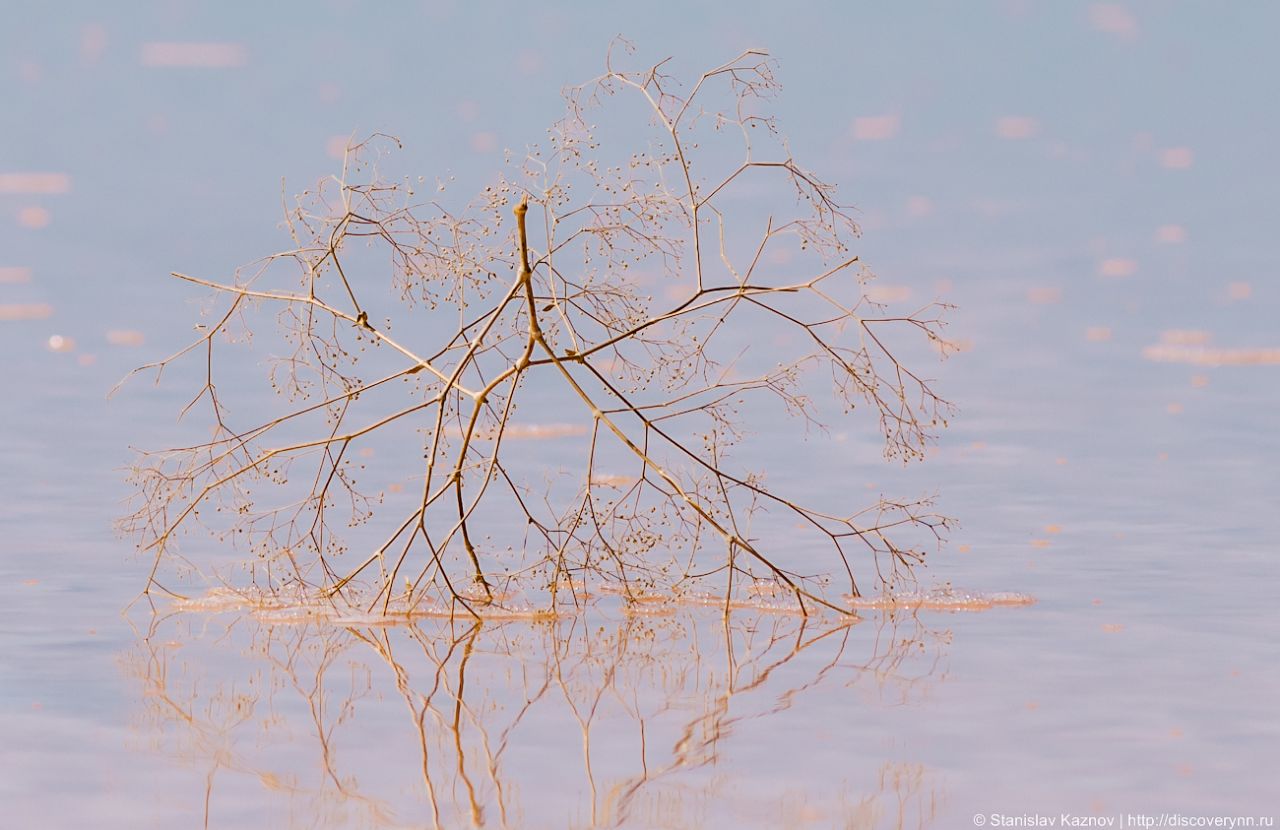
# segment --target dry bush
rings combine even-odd
[[[147,590],[163,587],[165,564],[190,565],[176,550],[182,532],[199,527],[251,549],[251,579],[269,591],[328,598],[393,613],[568,606],[603,588],[637,601],[659,596],[714,597],[725,606],[774,596],[808,612],[818,606],[848,610],[843,597],[861,594],[854,567],[870,566],[878,582],[893,584],[923,560],[923,547],[890,539],[891,532],[931,544],[946,522],[923,502],[879,502],[865,508],[811,509],[780,493],[740,460],[754,443],[770,465],[787,456],[773,444],[822,430],[827,418],[859,409],[872,413],[890,458],[920,458],[949,406],[896,355],[904,334],[942,345],[938,304],[895,315],[865,296],[870,274],[850,249],[860,230],[833,187],[793,160],[765,106],[779,88],[767,54],[751,50],[701,75],[686,92],[659,66],[623,72],[612,53],[604,76],[567,92],[567,112],[543,145],[509,161],[507,173],[467,204],[450,205],[449,183],[394,180],[378,171],[397,142],[380,135],[350,148],[340,175],[301,195],[286,216],[293,247],[245,268],[227,284],[175,273],[222,299],[196,343],[146,368],[160,372],[182,357],[200,361],[204,383],[183,414],[199,406],[211,416],[213,435],[190,447],[142,454],[134,472],[139,501],[125,525],[154,559]],[[251,397],[237,363],[223,375],[224,352],[240,347],[271,355],[272,400]],[[773,418],[781,412],[800,422],[790,435],[752,441],[744,415]],[[243,395],[260,418],[231,420],[228,395]],[[811,573],[815,540],[831,552],[829,573]],[[529,437],[557,437],[554,459],[538,445],[515,443]],[[273,311],[278,329],[257,325]]]

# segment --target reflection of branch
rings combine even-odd
[[[226,778],[229,773],[262,783],[258,798],[319,826],[358,814],[362,826],[502,827],[567,826],[582,815],[591,827],[651,822],[669,794],[715,802],[718,784],[702,785],[694,770],[729,762],[739,733],[756,721],[783,713],[820,686],[838,692],[846,682],[909,695],[938,668],[932,653],[944,641],[906,614],[881,616],[881,627],[758,612],[737,612],[726,621],[694,608],[655,617],[597,612],[543,623],[425,619],[400,628],[342,628],[326,624],[276,625],[225,615],[202,621],[187,615],[158,616],[127,662],[130,671],[146,688],[140,727],[183,761],[207,767],[205,822],[218,812],[217,774],[244,807],[246,795]],[[404,701],[411,729],[387,727],[383,701],[387,693]],[[319,767],[281,761],[277,748],[290,743],[310,746]],[[567,774],[578,755],[583,784],[575,788]],[[557,792],[544,791],[549,767],[555,767]]]
[[[376,827],[390,820],[384,805],[360,792],[339,774],[333,759],[331,736],[336,728],[349,721],[357,703],[368,691],[368,680],[360,690],[355,671],[340,698],[336,716],[328,703],[325,683],[342,648],[335,640],[346,636],[338,630],[302,626],[293,631],[294,638],[269,638],[256,644],[259,660],[243,684],[213,683],[211,693],[201,677],[191,676],[194,667],[179,650],[183,642],[166,639],[184,620],[178,616],[156,616],[127,669],[145,682],[146,706],[141,723],[159,739],[171,731],[178,744],[173,753],[187,762],[207,761],[203,823],[209,828],[215,780],[222,771],[255,777],[265,790],[287,796],[293,802],[307,803],[314,795],[321,795],[323,801],[363,807]],[[315,736],[325,784],[313,791],[297,782],[296,774],[262,767],[250,757],[251,748],[236,748],[243,734],[254,734],[255,725],[266,737],[283,730],[277,714],[263,714],[260,709],[270,709],[286,683],[306,705],[305,731]],[[234,620],[223,635],[229,639],[237,637],[241,627]],[[318,657],[312,665],[307,658]]]

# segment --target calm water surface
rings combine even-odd
[[[1277,816],[1280,745],[1278,438],[1280,277],[1273,257],[1280,118],[1271,106],[1276,9],[1265,5],[938,3],[926,15],[859,4],[813,7],[817,28],[779,10],[685,12],[677,34],[663,12],[510,11],[529,43],[507,49],[480,12],[439,3],[405,9],[402,26],[346,3],[234,13],[201,3],[151,2],[118,12],[75,3],[57,14],[25,8],[2,35],[5,140],[0,146],[0,206],[0,483],[0,827],[971,827],[973,814]],[[865,258],[899,294],[956,303],[948,333],[967,348],[931,371],[961,412],[928,462],[905,471],[880,465],[871,438],[856,431],[812,439],[798,457],[770,461],[770,479],[805,493],[932,493],[961,526],[932,560],[925,583],[1034,595],[1035,606],[974,612],[869,613],[855,624],[744,610],[726,623],[709,608],[630,616],[607,602],[555,623],[424,620],[413,626],[337,625],[239,613],[185,613],[135,603],[146,569],[110,528],[121,511],[129,445],[165,445],[184,387],[136,384],[109,401],[105,394],[126,371],[183,341],[197,312],[194,294],[164,278],[172,268],[213,276],[282,245],[276,219],[281,175],[300,186],[334,169],[330,139],[383,128],[401,135],[421,172],[483,184],[506,146],[520,146],[557,115],[558,86],[597,73],[603,45],[618,30],[692,68],[762,43],[782,60],[783,114],[797,152],[838,180],[864,213]],[[198,68],[166,65],[166,43],[213,43]],[[496,55],[464,78],[448,72],[480,53]],[[812,481],[806,451],[839,471]]]

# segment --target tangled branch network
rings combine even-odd
[[[147,592],[181,593],[197,569],[188,531],[203,530],[251,552],[245,570],[256,587],[393,614],[558,612],[608,590],[633,603],[671,596],[724,605],[771,601],[807,614],[821,607],[848,612],[864,567],[883,585],[907,578],[948,524],[922,500],[814,510],[777,491],[758,468],[787,469],[782,441],[826,432],[826,418],[872,413],[890,459],[919,459],[951,407],[897,357],[899,343],[945,347],[939,303],[899,316],[866,296],[871,274],[850,251],[860,229],[831,186],[795,162],[765,106],[778,89],[772,60],[752,50],[682,86],[659,66],[622,72],[612,53],[601,78],[566,91],[567,115],[522,157],[508,157],[507,172],[468,204],[448,206],[447,180],[431,186],[380,172],[399,142],[381,135],[349,147],[339,175],[302,194],[285,214],[292,245],[221,282],[175,273],[215,295],[197,341],[144,369],[160,374],[177,361],[196,362],[203,382],[182,413],[207,412],[213,433],[193,446],[141,454],[132,474],[138,498],[124,524],[150,558]],[[223,369],[228,350],[269,354],[271,396],[248,390],[244,358]],[[754,472],[741,459],[753,444],[763,460]],[[748,416],[768,422],[768,437],[747,430]],[[819,495],[845,502],[848,488],[827,488]],[[247,407],[259,417],[232,418]]]

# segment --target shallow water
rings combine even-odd
[[[819,32],[774,9],[727,20],[695,11],[677,33],[647,12],[514,11],[516,28],[539,38],[450,85],[431,82],[486,40],[483,14],[438,5],[393,31],[354,7],[330,3],[297,21],[274,9],[252,19],[198,4],[162,3],[111,13],[86,4],[3,31],[7,138],[0,152],[0,178],[0,419],[0,587],[0,825],[18,827],[967,827],[974,814],[1276,816],[1275,775],[1280,766],[1277,484],[1280,286],[1272,253],[1280,121],[1266,102],[1278,63],[1266,35],[1278,22],[1274,9],[1166,4],[939,4],[927,18],[888,8],[825,6]],[[631,616],[609,601],[557,621],[420,621],[399,627],[135,605],[147,568],[110,529],[122,510],[127,446],[175,441],[185,386],[135,383],[109,401],[105,394],[126,371],[182,342],[198,312],[193,293],[163,277],[170,269],[215,275],[278,247],[279,176],[300,186],[334,169],[326,143],[355,129],[396,131],[429,177],[446,158],[461,181],[485,182],[504,145],[525,141],[556,116],[559,85],[597,73],[602,45],[620,28],[647,49],[689,58],[765,43],[782,59],[783,115],[797,153],[837,180],[864,212],[865,250],[889,299],[955,302],[948,335],[966,348],[931,371],[961,411],[927,462],[906,470],[881,464],[872,435],[840,428],[769,464],[771,478],[806,493],[938,494],[939,508],[962,523],[923,574],[924,588],[1034,596],[1035,604],[961,613],[929,606],[866,610],[858,622],[755,611],[680,607]],[[520,446],[552,461],[573,435],[552,417]],[[157,43],[241,44],[185,53]],[[420,31],[448,31],[435,50],[422,50]],[[848,87],[831,83],[833,61],[848,69]],[[839,473],[806,476],[821,461]],[[183,53],[206,65],[172,66]]]

